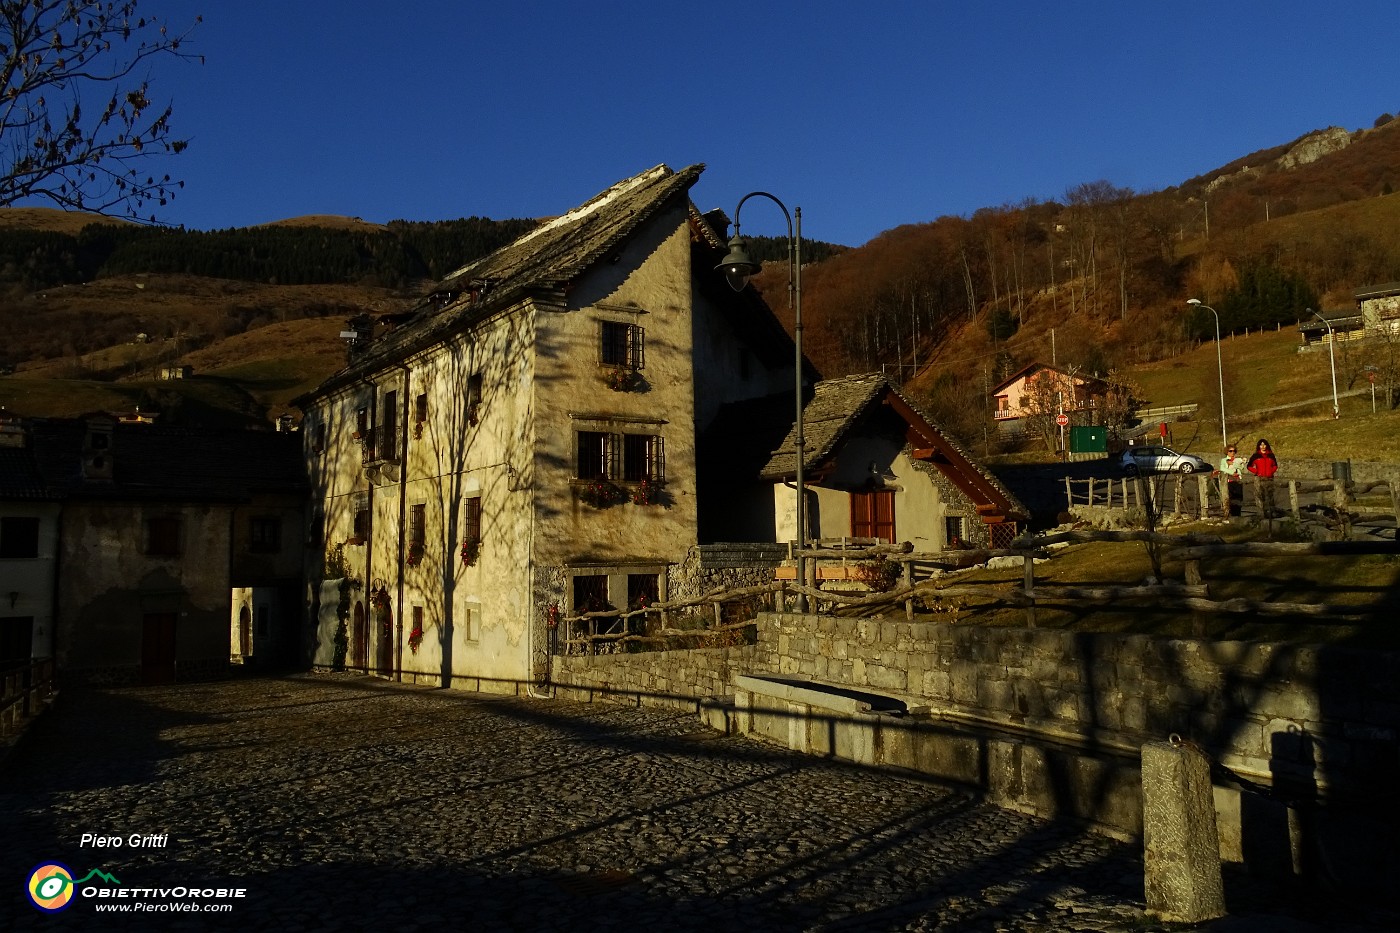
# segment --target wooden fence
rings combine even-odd
[[[1079,506],[1145,511],[1150,505],[1158,514],[1191,515],[1204,519],[1225,514],[1225,483],[1223,477],[1202,473],[1193,475],[1175,474],[1113,478],[1064,479],[1067,510]],[[1363,483],[1334,479],[1308,482],[1296,480],[1275,481],[1276,490],[1286,489],[1289,515],[1296,521],[1303,521],[1301,497],[1321,493],[1335,525],[1353,525],[1392,517],[1400,523],[1400,482],[1384,479]],[[1387,512],[1359,512],[1354,507],[1357,499],[1382,488],[1389,493],[1392,508]],[[1242,480],[1251,492],[1249,497],[1262,514],[1264,486],[1251,475]],[[1196,485],[1194,504],[1183,492],[1190,482]]]
[[[1228,544],[1213,534],[1172,534],[1159,532],[1075,530],[1020,538],[1009,548],[914,552],[910,544],[849,547],[812,546],[800,552],[808,569],[805,582],[788,579],[742,589],[718,589],[697,598],[659,602],[641,609],[588,612],[562,618],[556,652],[589,653],[621,650],[626,644],[649,647],[740,631],[752,625],[752,612],[739,613],[740,618],[726,618],[723,606],[739,602],[779,610],[786,600],[805,596],[813,613],[855,616],[882,614],[902,607],[907,619],[914,619],[916,604],[968,599],[1023,608],[1027,627],[1037,627],[1036,607],[1093,604],[1096,609],[1123,611],[1149,604],[1155,609],[1179,609],[1193,614],[1193,632],[1203,636],[1209,615],[1219,613],[1346,619],[1369,618],[1392,610],[1345,604],[1317,604],[1237,598],[1214,600],[1201,563],[1204,558],[1244,557],[1353,556],[1371,554],[1400,555],[1400,544],[1394,541],[1255,542]],[[1184,561],[1184,580],[1138,585],[1059,586],[1049,589],[1037,585],[1034,562],[1051,557],[1052,544],[1096,542],[1138,542],[1159,548],[1162,557]],[[967,583],[961,576],[937,573],[994,558],[1011,558],[1021,563],[1020,583]],[[714,624],[688,628],[670,624],[671,612],[701,606],[713,607]],[[844,581],[844,590],[823,589],[822,582]],[[823,574],[823,567],[844,569],[840,574]],[[890,574],[885,564],[899,568]]]
[[[26,720],[41,711],[53,695],[53,659],[38,659],[28,664],[0,672],[0,735],[7,735],[20,729]]]

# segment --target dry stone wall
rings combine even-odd
[[[773,674],[799,677],[896,696],[934,713],[1133,754],[1144,741],[1177,735],[1199,744],[1222,764],[1251,780],[1342,794],[1365,793],[1400,764],[1400,703],[1393,686],[1400,681],[1400,654],[1342,647],[1286,645],[890,621],[766,612],[759,617],[755,646],[554,659],[554,682],[575,687],[644,694],[672,694],[689,701],[732,694],[734,674]]]

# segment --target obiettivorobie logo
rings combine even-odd
[[[57,913],[71,906],[77,886],[83,884],[96,877],[110,884],[121,885],[120,881],[111,875],[96,868],[92,869],[83,878],[74,880],[72,871],[66,866],[56,862],[48,862],[38,866],[32,871],[27,884],[27,892],[32,904],[38,909],[47,913]]]

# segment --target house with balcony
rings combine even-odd
[[[1025,432],[1026,419],[1041,417],[1054,417],[1057,413],[1093,412],[1101,407],[1110,386],[1102,379],[1036,361],[1024,367],[994,387],[989,394],[993,401],[993,416],[999,431],[1005,434],[1020,434]]]
[[[313,552],[308,570],[314,625],[306,660],[388,673],[411,681],[513,693],[545,675],[554,621],[575,609],[623,608],[668,597],[699,534],[696,436],[727,402],[770,395],[793,383],[793,342],[752,288],[736,294],[715,269],[724,253],[727,220],[717,212],[702,215],[689,198],[703,165],[676,170],[662,165],[633,176],[440,281],[417,309],[390,328],[358,328],[350,364],[295,402],[304,412],[302,431],[310,474]]]

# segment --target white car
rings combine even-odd
[[[1141,473],[1156,473],[1177,472],[1185,474],[1200,472],[1211,472],[1213,468],[1210,463],[1196,455],[1179,453],[1165,446],[1130,446],[1122,455],[1120,465],[1124,473],[1131,476]]]

